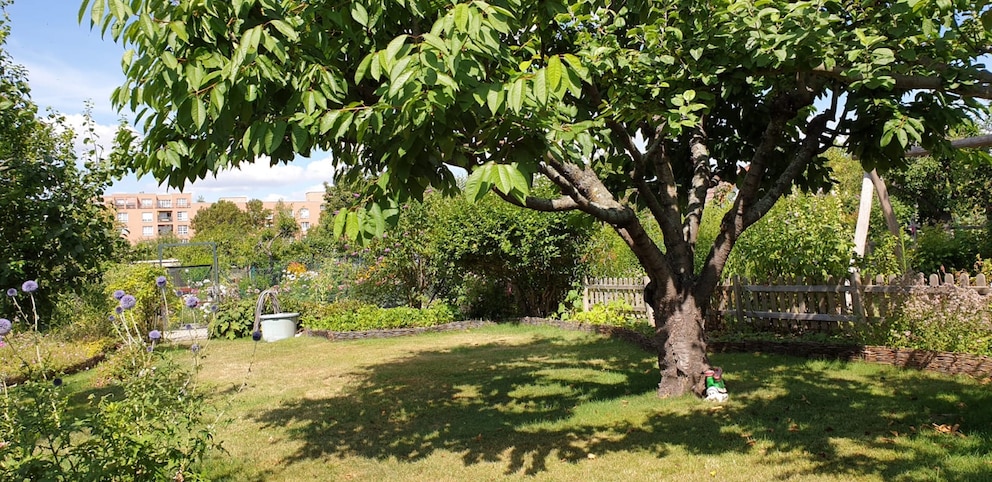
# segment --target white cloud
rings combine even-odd
[[[300,158],[289,164],[280,164],[270,167],[268,158],[262,158],[251,164],[243,164],[237,169],[221,171],[214,177],[210,177],[187,184],[184,190],[191,192],[209,201],[222,197],[242,197],[255,198],[268,201],[304,199],[307,192],[320,192],[324,191],[323,182],[331,182],[333,177],[333,160],[329,157],[314,160]]]
[[[91,137],[97,149],[97,155],[100,157],[106,157],[112,148],[118,125],[101,124],[94,121],[90,127],[94,128],[92,134],[88,131],[83,114],[68,114],[64,116],[66,125],[72,128],[76,135],[74,145],[75,151],[78,155],[80,159],[85,159],[87,151],[93,148],[93,145],[88,145],[84,144],[84,139]]]
[[[100,71],[82,70],[50,57],[37,57],[22,63],[28,72],[29,83],[32,90],[32,100],[43,109],[50,107],[62,113],[74,113],[83,111],[85,100],[93,101],[93,114],[105,121],[118,116],[110,101],[114,89],[123,82],[123,75],[115,76]]]

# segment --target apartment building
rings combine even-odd
[[[194,201],[193,193],[156,194],[152,193],[125,193],[104,195],[104,201],[115,210],[117,220],[121,226],[121,234],[133,244],[143,241],[173,236],[181,242],[188,242],[194,235],[191,222],[199,210],[210,206],[212,203]],[[323,192],[306,193],[303,201],[287,200],[281,201],[283,208],[289,210],[298,223],[303,234],[319,223],[320,216],[324,208]],[[234,203],[242,209],[246,208],[249,199],[246,197],[220,198]],[[266,209],[274,210],[279,206],[279,202],[262,202]]]

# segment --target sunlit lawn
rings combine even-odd
[[[222,410],[217,434],[227,452],[213,454],[207,463],[212,477],[230,480],[450,480],[604,480],[877,480],[881,481],[992,480],[992,393],[981,382],[867,364],[816,361],[759,354],[720,354],[712,361],[725,368],[732,401],[719,406],[695,399],[659,400],[654,393],[657,377],[656,358],[628,344],[584,333],[532,326],[497,326],[476,330],[380,340],[334,342],[311,337],[268,343],[210,341],[200,382],[211,387],[213,403]]]

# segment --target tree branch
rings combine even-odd
[[[492,190],[506,202],[524,208],[545,212],[561,212],[579,209],[579,204],[572,198],[565,196],[554,199],[526,196],[523,202],[495,188]]]
[[[955,88],[948,88],[944,80],[938,77],[896,74],[888,75],[895,80],[895,88],[901,90],[936,90],[950,92],[966,97],[985,99],[992,99],[992,73],[981,70],[977,76],[980,84],[976,85],[961,85]],[[864,80],[864,76],[860,75],[849,76],[844,74],[844,69],[839,67],[828,69],[822,65],[813,69],[812,73],[841,81],[847,83],[851,83]]]
[[[698,230],[705,207],[706,196],[711,184],[711,171],[709,151],[706,144],[707,138],[704,127],[695,132],[690,140],[690,152],[693,169],[693,175],[689,194],[688,205],[685,219],[683,223],[683,237],[690,247],[690,251],[694,251],[698,235]]]

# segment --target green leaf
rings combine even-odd
[[[388,59],[392,60],[397,59],[397,55],[404,46],[406,40],[409,36],[404,34],[396,37],[387,45],[386,52]]]
[[[470,12],[467,4],[463,3],[460,3],[455,6],[452,13],[455,25],[457,29],[463,32],[467,32],[468,23],[469,23]]]
[[[548,63],[546,67],[546,74],[547,90],[550,92],[556,92],[562,80],[562,64],[560,59],[557,55],[553,55],[548,59]]]
[[[298,40],[298,34],[288,22],[279,19],[271,20],[273,27],[289,40],[294,41]]]
[[[529,190],[527,178],[518,168],[517,163],[512,164],[499,164],[495,165],[496,171],[495,185],[497,189],[516,198],[521,201]]]
[[[501,88],[492,85],[487,93],[487,104],[492,114],[497,116],[504,100],[506,92]]]
[[[523,102],[524,79],[518,78],[510,86],[507,101],[508,107],[515,113],[519,113],[521,110]]]
[[[548,93],[546,77],[546,69],[541,69],[535,74],[533,82],[534,84],[533,92],[539,104],[546,105],[548,101]]]
[[[345,231],[347,238],[352,239],[357,239],[360,229],[360,223],[359,214],[353,211],[347,211]]]
[[[443,53],[447,54],[448,50],[447,46],[441,38],[431,33],[426,33],[421,36],[427,44],[442,52]]]
[[[185,23],[178,20],[176,20],[169,23],[169,27],[177,37],[185,43],[189,43],[189,36],[187,32]]]
[[[878,65],[885,65],[893,63],[896,60],[894,50],[887,48],[876,48],[872,53],[873,62]]]
[[[368,27],[368,13],[364,6],[360,3],[354,2],[351,9],[351,17],[358,23],[364,27]]]
[[[365,56],[357,67],[355,75],[355,83],[361,83],[364,77],[369,73],[370,67],[377,53],[373,52]]]
[[[493,184],[490,178],[492,177],[492,163],[488,163],[478,167],[470,173],[466,179],[464,193],[469,202],[476,202],[482,199],[491,188]]]
[[[191,105],[191,116],[197,129],[202,129],[207,119],[207,109],[201,100],[195,96],[190,99]]]
[[[341,238],[345,233],[345,228],[348,215],[348,210],[343,209],[336,213],[333,222],[333,232],[335,237]]]

